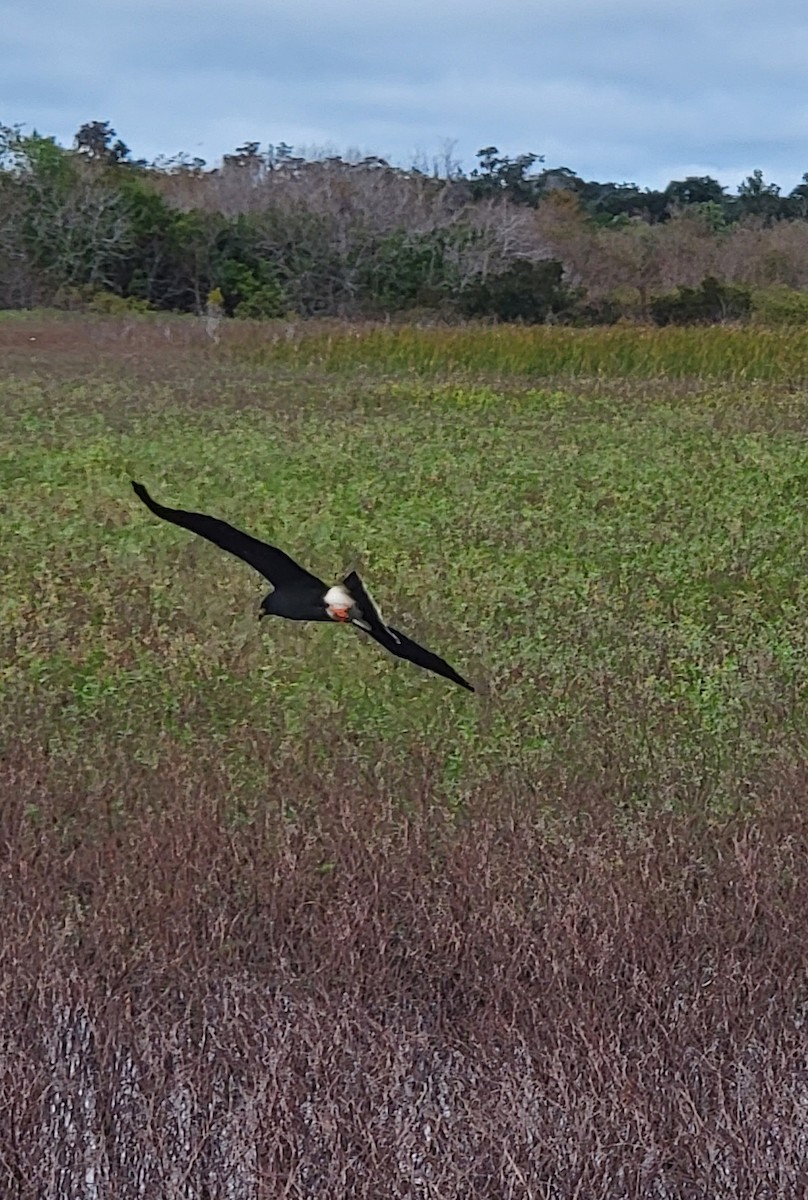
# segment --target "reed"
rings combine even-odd
[[[758,326],[652,327],[622,326],[591,328],[492,326],[432,327],[358,325],[257,325],[247,328],[244,324],[228,329],[222,352],[242,361],[272,365],[315,367],[340,374],[363,370],[433,374],[452,372],[545,379],[557,377],[668,379],[712,379],[735,382],[752,380],[797,383],[808,379],[808,329],[804,326],[766,328]]]

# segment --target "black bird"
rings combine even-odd
[[[473,687],[442,659],[384,622],[381,613],[357,574],[352,571],[342,582],[331,587],[303,568],[284,552],[241,531],[224,521],[207,515],[166,507],[155,501],[142,484],[132,481],[132,486],[137,496],[156,516],[192,531],[247,562],[271,583],[274,590],[262,600],[259,618],[274,615],[293,620],[332,621],[352,624],[373,638],[390,653],[440,675],[471,691]]]

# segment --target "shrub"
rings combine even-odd
[[[561,262],[554,260],[533,262],[523,258],[511,263],[499,274],[476,278],[459,293],[458,306],[463,315],[469,317],[493,316],[502,321],[523,321],[527,323],[543,323],[552,314],[560,313],[572,303],[574,296],[562,283],[563,267]]]
[[[697,288],[679,287],[668,293],[655,297],[650,304],[651,316],[657,325],[678,324],[682,325],[717,322],[725,320],[735,320],[747,317],[751,309],[751,290],[741,285],[724,283],[708,275]]]
[[[453,282],[453,268],[448,251],[459,239],[439,230],[414,235],[399,229],[380,240],[359,275],[360,290],[364,295],[366,309],[387,312],[403,311],[418,306],[433,308],[440,307]]]
[[[116,316],[132,313],[146,313],[154,311],[154,306],[144,299],[133,297],[124,297],[114,293],[102,290],[98,290],[93,293],[86,306],[88,311],[98,314]]]
[[[800,325],[808,323],[808,292],[794,289],[784,285],[755,289],[752,295],[752,314],[763,323],[777,325]]]
[[[268,319],[283,316],[287,308],[283,289],[268,264],[253,268],[233,260],[228,260],[223,264],[220,294],[224,296],[226,309],[233,315],[241,318]]]

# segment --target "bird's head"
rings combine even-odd
[[[333,585],[326,593],[324,598],[327,613],[330,618],[342,623],[347,622],[350,618],[350,612],[355,606],[355,601],[353,597],[343,585]]]

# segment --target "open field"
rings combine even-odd
[[[0,762],[3,904],[0,961],[4,1038],[0,1171],[4,1195],[47,1195],[48,1179],[82,1179],[90,1162],[111,1195],[366,1196],[798,1196],[808,1167],[804,1127],[808,950],[801,923],[808,897],[806,751],[808,731],[808,363],[799,331],[339,330],[225,328],[215,344],[192,322],[84,322],[37,317],[0,323]],[[130,493],[129,478],[141,479],[161,502],[211,512],[279,545],[326,579],[357,565],[389,618],[450,661],[480,689],[474,696],[394,659],[350,630],[255,619],[264,584],[247,566],[151,516]]]

